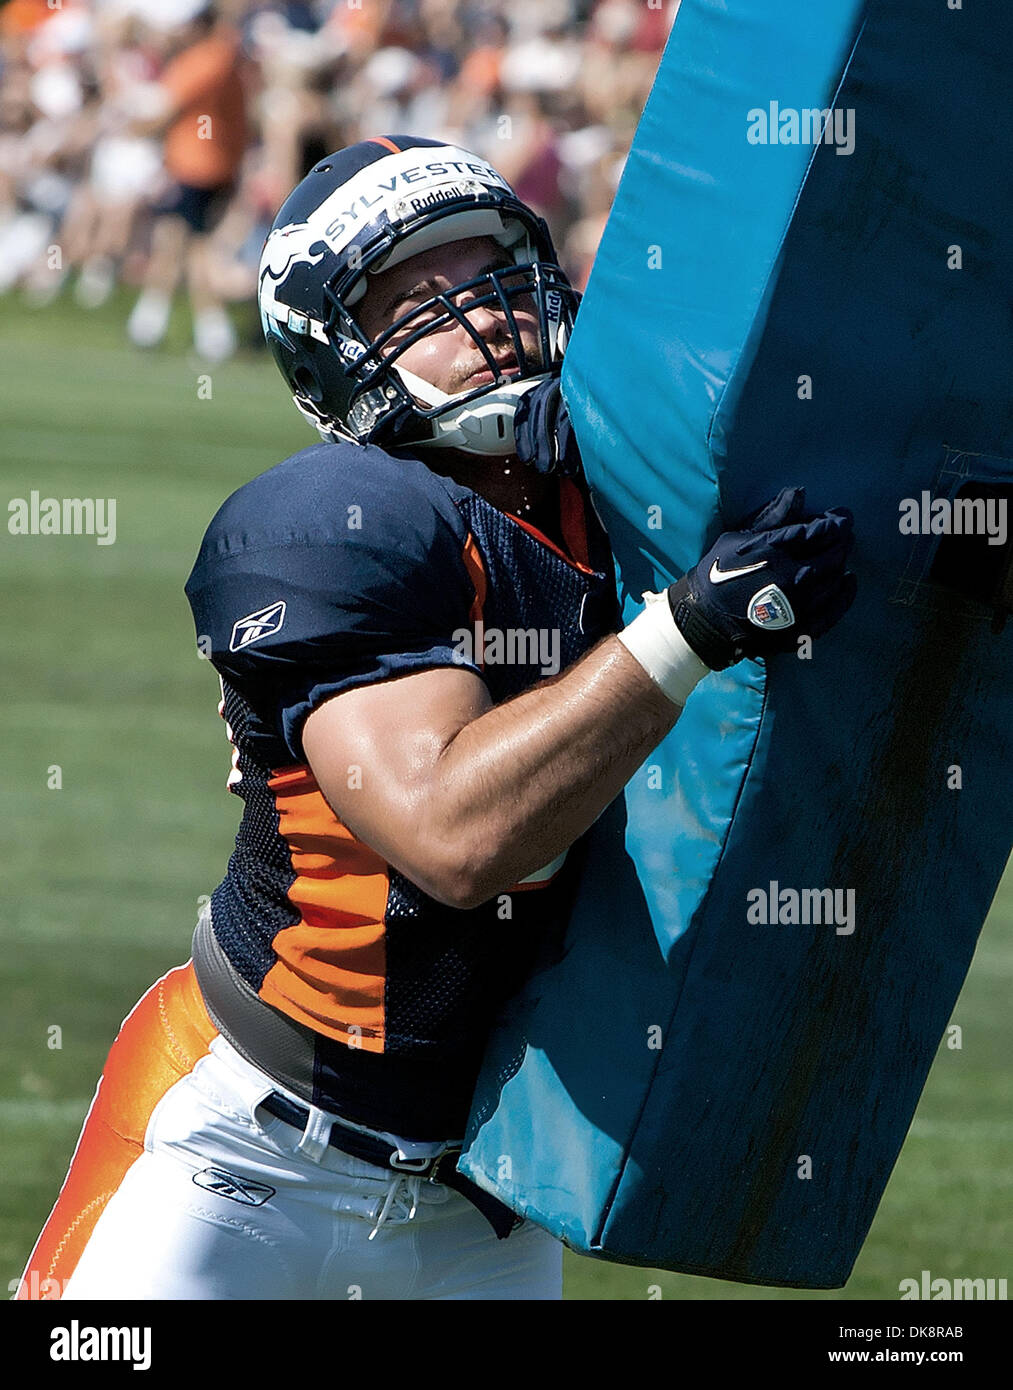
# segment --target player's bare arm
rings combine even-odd
[[[620,791],[650,751],[674,725],[680,713],[616,637],[606,637],[572,668],[495,707],[482,679],[468,670],[440,669],[346,692],[322,706],[307,719],[302,742],[319,784],[339,819],[427,892],[450,906],[468,908],[500,893],[567,850]],[[362,788],[349,791],[347,770],[351,763],[363,767]]]

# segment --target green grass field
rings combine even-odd
[[[188,324],[180,311],[167,349],[141,356],[124,345],[124,301],[89,315],[62,302],[39,312],[0,298],[0,458],[4,497],[116,497],[116,544],[101,547],[91,538],[2,536],[3,638],[0,698],[4,721],[5,912],[0,919],[3,1041],[0,1065],[0,1276],[16,1279],[60,1185],[105,1055],[121,1019],[158,974],[186,959],[200,895],[210,893],[223,873],[241,806],[224,791],[229,762],[214,671],[197,656],[183,584],[212,511],[238,485],[314,439],[293,408],[267,355],[251,353],[210,373],[211,400],[199,398],[199,378],[208,371],[187,355]],[[928,1269],[951,1278],[1010,1274],[1011,1025],[1007,997],[1013,965],[1013,878],[1007,873],[953,1019],[963,1027],[963,1050],[940,1051],[908,1140],[847,1290],[817,1295],[756,1288],[611,1265],[567,1254],[567,1296],[577,1299],[642,1299],[658,1284],[666,1299],[896,1299],[899,1281]],[[62,1047],[48,1046],[53,1026],[62,1030]]]

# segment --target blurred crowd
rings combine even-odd
[[[549,223],[564,266],[576,285],[583,286],[679,0],[0,0],[0,293],[17,292],[26,303],[41,307],[66,292],[85,308],[104,304],[119,283],[135,294],[125,329],[137,347],[156,346],[166,334],[173,296],[181,286],[189,295],[195,348],[206,361],[224,361],[237,347],[230,304],[255,298],[259,254],[275,213],[289,191],[324,154],[374,134],[405,133],[453,141],[486,156]]]

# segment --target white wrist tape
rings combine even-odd
[[[628,626],[617,634],[619,640],[673,703],[683,706],[698,682],[711,671],[691,648],[676,625],[666,593],[644,593],[645,608]]]

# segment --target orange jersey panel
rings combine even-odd
[[[296,1020],[328,1036],[376,1053],[384,1050],[385,916],[390,883],[385,859],[356,838],[334,815],[308,766],[277,770],[268,781],[278,809],[279,832],[288,845],[296,878],[287,893],[301,917],[300,921],[278,932],[271,945],[279,959],[265,977],[259,993],[262,999]]]

